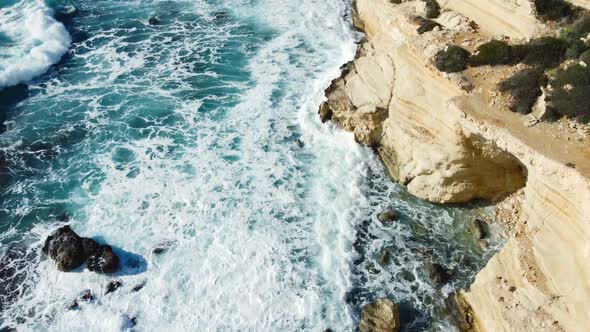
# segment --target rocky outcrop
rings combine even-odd
[[[46,240],[43,248],[43,252],[56,262],[57,268],[61,271],[67,272],[79,267],[87,261],[89,270],[101,273],[113,273],[118,269],[119,259],[110,246],[106,245],[99,245],[95,240],[88,238],[82,238],[66,225],[53,232]]]
[[[398,305],[388,299],[379,299],[369,304],[365,305],[362,312],[359,328],[361,332],[396,332],[400,331],[400,323]]]
[[[333,81],[330,87],[326,90],[327,100],[320,108],[323,120],[330,120],[347,130],[353,131],[358,142],[376,147],[390,174],[397,181],[407,186],[409,192],[419,197],[435,202],[463,202],[478,198],[495,200],[524,186],[525,175],[519,161],[514,157],[477,133],[464,130],[460,124],[458,114],[449,108],[449,99],[462,95],[463,91],[443,77],[432,75],[421,60],[404,41],[415,38],[418,34],[408,14],[403,11],[411,3],[403,3],[399,11],[385,1],[370,2],[362,0],[356,4],[360,17],[372,17],[372,21],[364,22],[370,40],[361,46],[354,62],[349,64],[341,77]],[[379,5],[384,6],[388,10],[382,10]]]
[[[434,67],[433,57],[448,44],[458,44],[470,52],[494,37],[509,36],[508,40],[527,39],[555,31],[535,18],[531,0],[439,0],[442,11],[431,31],[418,31],[424,19],[416,19],[416,0],[394,4],[388,0],[357,0],[354,7],[355,25],[365,31],[366,39],[360,47],[356,60],[348,65],[341,78],[334,80],[326,92],[328,97],[320,110],[324,120],[330,120],[353,133],[359,142],[375,147],[392,177],[406,186],[410,193],[433,202],[463,202],[478,198],[496,200],[519,190],[500,204],[499,216],[508,226],[510,236],[504,248],[488,262],[469,289],[459,294],[463,316],[462,327],[479,331],[578,331],[590,325],[590,317],[587,313],[590,295],[590,267],[587,263],[590,252],[590,144],[585,132],[566,132],[577,125],[570,122],[550,123],[509,111],[510,103],[503,103],[496,85],[527,66],[520,65],[513,69],[507,66],[470,68],[460,73],[442,73]],[[579,5],[586,0],[573,0]]]

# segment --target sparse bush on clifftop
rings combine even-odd
[[[435,0],[422,0],[425,4],[426,8],[426,12],[425,17],[431,19],[436,18],[440,16],[441,12],[441,8],[437,1]]]
[[[498,87],[501,92],[506,92],[510,93],[513,99],[513,103],[510,107],[510,111],[526,114],[530,113],[533,106],[537,100],[542,95],[542,91],[540,87],[545,85],[547,80],[546,76],[541,70],[535,69],[526,69],[515,74],[509,78],[499,83]]]
[[[470,52],[456,45],[448,45],[436,54],[434,58],[434,62],[437,69],[443,72],[451,73],[456,72],[462,71],[466,69],[469,61]]]
[[[590,122],[590,67],[582,64],[574,64],[557,69],[549,73],[549,82],[547,92],[547,108],[558,115],[574,118],[581,122],[586,123]]]
[[[531,40],[528,44],[525,45],[525,55],[522,61],[524,63],[533,66],[538,66],[544,68],[548,68],[557,66],[563,61],[565,53],[567,49],[567,42],[558,38],[550,37],[543,37]]]
[[[570,4],[564,0],[534,0],[534,5],[538,16],[544,19],[551,20],[555,20],[567,18],[572,19],[580,9]]]
[[[474,67],[488,65],[493,65],[514,64],[519,62],[523,57],[524,50],[520,47],[510,45],[505,42],[497,40],[491,40],[491,41],[483,44],[478,47],[470,60],[470,65]]]

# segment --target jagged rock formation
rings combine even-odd
[[[458,44],[473,53],[478,46],[494,37],[506,36],[515,43],[556,31],[535,18],[532,3],[527,0],[438,0],[443,10],[431,30],[417,32],[424,19],[417,19],[416,1],[404,1],[396,5],[387,0],[356,0],[354,7],[355,25],[365,31],[367,39],[359,49],[356,60],[348,65],[341,78],[334,80],[326,92],[327,99],[320,109],[323,121],[330,120],[353,132],[358,141],[376,148],[392,177],[405,185],[410,193],[433,202],[462,202],[478,198],[495,200],[519,190],[500,205],[499,215],[509,226],[510,238],[505,246],[478,275],[473,285],[459,296],[465,315],[463,328],[481,331],[578,331],[590,325],[587,309],[590,305],[590,266],[586,263],[590,254],[590,147],[588,137],[571,122],[549,123],[510,111],[496,85],[527,66],[472,67],[461,73],[443,74],[434,67],[433,57],[448,44]],[[588,0],[575,0],[577,5],[588,5]],[[543,107],[542,98],[536,107]]]

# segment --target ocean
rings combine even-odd
[[[0,136],[0,330],[37,331],[325,331],[355,331],[363,305],[383,296],[399,302],[404,331],[457,331],[446,304],[447,295],[467,286],[500,244],[499,239],[483,251],[467,232],[466,221],[491,214],[488,206],[442,206],[421,201],[408,194],[403,187],[391,182],[374,151],[355,142],[352,134],[319,121],[317,110],[329,81],[340,75],[340,66],[353,59],[361,34],[352,30],[350,0],[86,0],[74,1],[0,0],[0,119],[4,121]],[[59,272],[54,263],[40,252],[46,237],[66,222],[79,234],[110,244],[122,259],[120,271],[112,275],[96,274],[83,267],[69,273]],[[426,273],[427,262],[436,262],[453,271],[451,283],[437,286]],[[70,311],[69,304],[84,290],[90,289],[95,298]],[[400,220],[381,224],[376,214],[394,208]],[[105,286],[112,280],[122,281],[122,288],[106,295]],[[163,254],[155,254],[153,248],[168,248]],[[381,259],[386,251],[390,262]]]

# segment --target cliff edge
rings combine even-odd
[[[489,261],[469,289],[458,294],[458,301],[463,310],[463,329],[482,331],[579,331],[590,325],[590,266],[586,264],[590,256],[590,131],[585,114],[572,113],[570,103],[578,96],[590,95],[587,87],[559,80],[571,71],[587,74],[583,55],[572,54],[572,45],[578,45],[579,35],[567,42],[556,31],[571,33],[571,27],[559,27],[553,12],[543,12],[539,0],[407,0],[356,0],[354,4],[354,24],[366,33],[366,38],[359,47],[356,57],[326,91],[327,100],[321,105],[319,113],[323,121],[330,121],[354,133],[359,142],[372,146],[377,150],[392,178],[407,186],[408,191],[418,197],[438,203],[461,202],[482,199],[498,202],[498,218],[507,225],[509,238],[504,248]],[[574,0],[568,15],[582,17],[590,4],[587,0]]]

